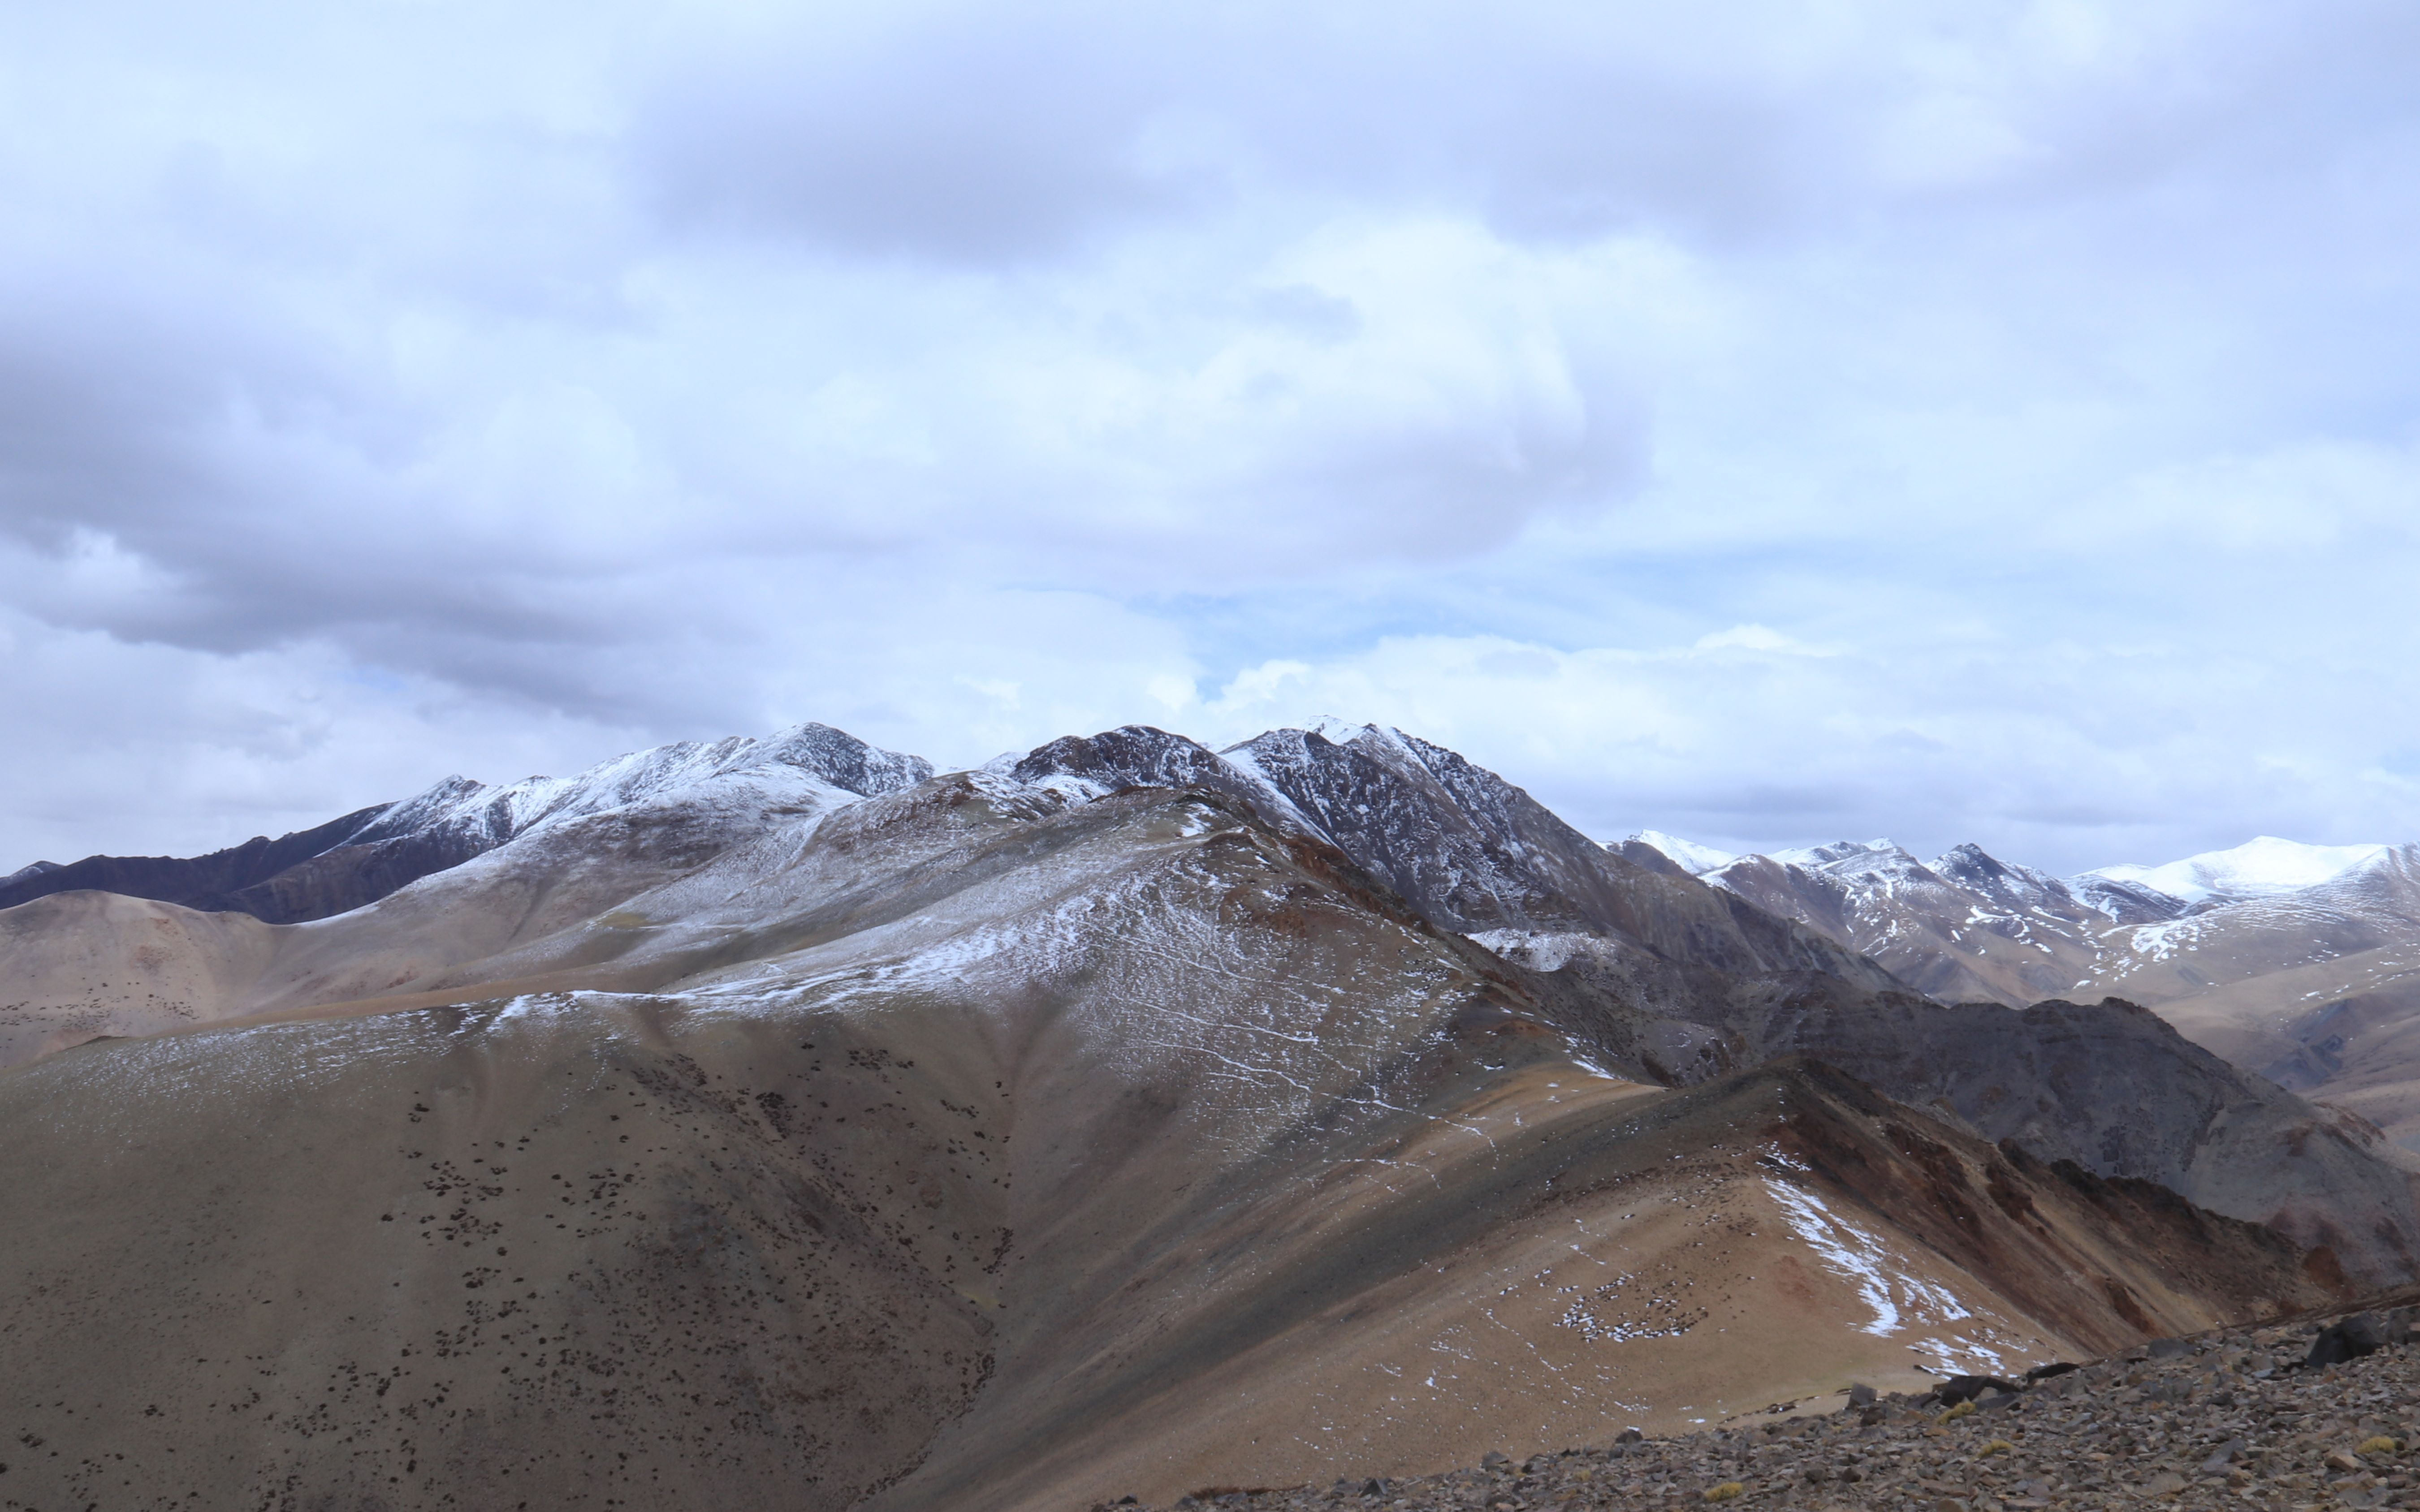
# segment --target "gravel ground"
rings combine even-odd
[[[2149,1502],[2208,1508],[2420,1507],[2420,1344],[2394,1346],[2348,1363],[2305,1370],[2301,1364],[2319,1325],[2308,1323],[2166,1341],[1962,1409],[1898,1396],[1821,1415],[1769,1416],[1679,1438],[1619,1443],[1514,1460],[1492,1454],[1482,1467],[1430,1477],[1273,1489],[1204,1488],[1175,1507],[1351,1512],[1435,1508],[1540,1512],[1730,1504],[1777,1508],[1993,1512],[2001,1508],[2121,1506]]]

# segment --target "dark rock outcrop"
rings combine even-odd
[[[0,908],[11,907],[56,893],[88,889],[166,902],[206,912],[233,911],[254,913],[273,922],[287,921],[247,903],[243,895],[287,872],[347,843],[392,806],[379,805],[273,840],[259,836],[240,845],[191,858],[97,856],[66,865],[38,862],[0,883]],[[317,913],[286,917],[319,917]]]
[[[1987,1393],[2012,1395],[2024,1390],[2024,1386],[1993,1376],[1962,1374],[1950,1377],[1933,1389],[1932,1397],[1944,1405],[1952,1405],[1983,1397]]]
[[[1841,1067],[1892,1098],[1951,1117],[1984,1136],[2098,1175],[2154,1181],[2214,1211],[2270,1224],[2305,1248],[2322,1250],[2360,1283],[2380,1288],[2410,1280],[2420,1258],[2420,1230],[2411,1175],[2383,1158],[2381,1136],[2356,1118],[2312,1103],[2200,1048],[2149,1011],[2114,999],[2089,1005],[2054,1000],[2022,1011],[1988,1004],[1940,1005],[1905,992],[1868,993],[1837,980],[1810,974],[1747,986],[1731,999],[1720,1024],[1729,1055],[1744,1065],[1798,1053]]]
[[[2376,1313],[2366,1311],[2345,1317],[2321,1331],[2315,1338],[2304,1363],[2306,1368],[2319,1368],[2366,1356],[2385,1347],[2390,1340],[2385,1323]]]

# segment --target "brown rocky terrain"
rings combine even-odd
[[[84,891],[0,912],[0,960],[17,981],[101,985],[160,1015],[0,1072],[0,1441],[16,1505],[1053,1508],[1219,1484],[1291,1484],[1346,1461],[1389,1476],[1443,1472],[1503,1443],[1583,1443],[1611,1417],[1666,1435],[1860,1380],[1895,1391],[2325,1304],[2393,1258],[2411,1220],[2403,1179],[2287,1093],[2257,1094],[2142,1014],[2103,1004],[1987,1024],[1890,988],[1879,969],[1745,903],[1606,858],[1488,774],[1404,741],[1291,742],[1305,764],[1230,764],[1233,782],[1124,783],[1113,757],[1202,758],[1149,731],[1032,756],[1035,770],[948,774],[871,795],[748,767],[533,826],[475,858],[333,918],[288,925]],[[2191,1174],[2205,1145],[2247,1170],[2230,1216],[2125,1165]],[[2128,1104],[2053,1149],[2062,1116],[2116,1088]],[[18,991],[20,1025],[56,1029],[83,1008]],[[1962,1044],[1998,1060],[1961,1073]]]
[[[1798,1052],[1843,1068],[1893,1097],[1947,1113],[1971,1129],[2102,1173],[2152,1179],[2220,1211],[2273,1224],[2306,1246],[2326,1248],[2362,1284],[2383,1287],[2408,1277],[2420,1248],[2406,1156],[2364,1118],[2313,1105],[2174,1033],[2159,1019],[2122,1000],[2045,1004],[2023,1012],[1928,999],[1803,921],[1766,911],[1733,887],[1703,885],[1649,846],[1608,853],[1514,788],[1451,753],[1393,731],[1273,732],[1218,756],[1175,735],[1132,727],[1038,748],[1014,766],[1016,777],[1101,792],[1137,783],[1189,782],[1218,788],[1280,829],[1305,829],[1336,845],[1437,928],[1466,933],[1504,958],[1544,973],[1563,998],[1559,1014],[1606,1059],[1667,1083],[1688,1083]],[[1942,911],[1935,892],[1991,923],[1976,936],[2034,954],[2050,916],[2171,918],[2178,903],[2124,883],[2096,883],[2087,908],[2065,885],[1961,846],[1928,870],[1894,848],[1843,846],[1816,871],[1830,886],[1871,861],[1885,868],[1859,895],[1894,899],[1895,917]]]
[[[2110,1355],[2066,1374],[1947,1406],[1933,1393],[1880,1395],[1845,1385],[1817,1402],[1776,1404],[1685,1435],[1638,1437],[1608,1428],[1584,1447],[1487,1456],[1474,1467],[1429,1477],[1345,1477],[1326,1486],[1269,1489],[1203,1487],[1171,1504],[1264,1512],[1575,1509],[1739,1505],[1811,1509],[1924,1508],[1926,1512],[1991,1512],[2054,1507],[2366,1508],[2420,1505],[2420,1351],[2406,1344],[2327,1366],[2303,1367],[2323,1319],[2168,1339]]]

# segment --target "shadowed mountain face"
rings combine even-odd
[[[1714,856],[1700,873],[1707,881],[1869,956],[1907,984],[1937,998],[2025,1005],[2050,998],[2116,996],[2150,1006],[2196,1042],[2234,1063],[2381,1127],[2403,1149],[2420,1150],[2420,846],[2316,847],[2268,840],[2164,867],[2119,869],[2169,879],[2195,901],[2160,892],[2141,879],[2091,874],[2063,880],[1998,860],[1966,844],[1926,865],[1886,842],[1845,842],[1784,856]],[[1634,838],[1614,851],[1676,876],[1687,872],[1654,843]],[[2321,881],[2290,885],[2316,870]]]
[[[1752,1066],[1782,1055],[1807,1055],[1845,1070],[1894,1098],[1939,1113],[1993,1140],[2013,1140],[2044,1160],[2067,1160],[2095,1173],[2153,1180],[2217,1211],[2269,1224],[2372,1287],[2412,1273],[2420,1248],[2411,1177],[2379,1130],[2358,1118],[2309,1103],[2195,1044],[2155,1014],[2117,998],[2088,1006],[2055,1000],[2021,1011],[1989,1004],[1945,1006],[1904,992],[1869,993],[1826,977],[1804,974],[1745,983],[1703,1020],[1702,1065]],[[1507,957],[1582,984],[1562,1014],[1586,1042],[1611,1050],[1636,1032],[1617,1019],[1607,1033],[1588,1014],[1589,985],[1619,995],[1621,964],[1599,965],[1597,943],[1559,939],[1507,949]]]
[[[1123,732],[868,795],[752,762],[526,825],[478,856],[341,916],[292,925],[77,891],[0,913],[15,1070],[1,1073],[0,1437],[26,1504],[1060,1508],[1114,1495],[1447,1468],[1495,1446],[1524,1450],[1714,1419],[1931,1368],[2000,1370],[2323,1300],[2343,1278],[2257,1218],[2375,1226],[2397,1179],[2285,1093],[2262,1103],[2140,1013],[2112,1005],[1978,1019],[1893,990],[1874,966],[1717,890],[1604,857],[1500,780],[1394,735],[1275,742],[1284,759],[1226,760],[1154,732]],[[2198,1179],[2195,1144],[2228,1139],[2246,1183],[2232,1219],[2140,1178]],[[98,1013],[136,1037],[64,1044]]]
[[[261,837],[225,850],[194,858],[93,856],[68,865],[36,862],[0,881],[0,908],[8,908],[57,893],[74,890],[97,890],[165,902],[206,912],[234,909],[248,912],[237,900],[249,890],[341,846],[390,806],[376,806],[273,841]],[[427,870],[438,870],[468,857],[459,854]]]
[[[2188,905],[2145,887],[2101,878],[2065,880],[2003,862],[1972,845],[1961,845],[1928,865],[1888,841],[1845,841],[1801,852],[1730,857],[1703,872],[1706,881],[1871,957],[1907,986],[1945,1001],[1995,1001],[2016,1006],[2073,994],[2088,983],[2111,950],[2106,937],[2122,924],[2175,919]],[[1652,844],[1635,839],[1613,848],[1619,855],[1669,860]]]

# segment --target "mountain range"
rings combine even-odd
[[[2025,1007],[1928,988],[1842,924],[1758,897],[1741,860],[1710,882],[1644,841],[1608,849],[1460,755],[1384,727],[1276,730],[1221,752],[1144,726],[1069,738],[954,773],[811,724],[767,738],[659,748],[577,775],[492,787],[460,779],[310,830],[192,859],[102,857],[20,871],[0,893],[1,1440],[23,1504],[1047,1508],[1216,1486],[1425,1473],[1514,1449],[1682,1427],[1968,1369],[1998,1373],[2409,1283],[2420,1255],[2412,1175],[2375,1127],[2230,1062],[2131,1002],[2079,995]],[[2220,918],[2228,904],[2151,916],[2143,928]],[[2179,902],[2119,877],[2108,896]]]
[[[1647,831],[1612,847],[1628,859],[1697,876],[1869,956],[1902,980],[1938,998],[2024,1005],[2055,996],[2118,996],[2148,1006],[2222,1057],[2381,1126],[2404,1148],[2420,1149],[2420,845],[2310,846],[2271,837],[2156,867],[2118,866],[2061,879],[1962,844],[1927,864],[1885,840],[1737,856]]]

